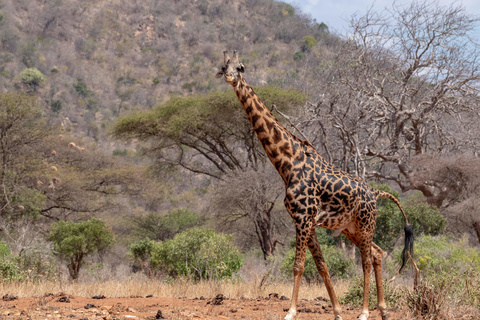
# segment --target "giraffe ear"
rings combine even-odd
[[[219,71],[216,75],[215,77],[217,78],[221,78],[224,74],[224,72],[223,71]]]
[[[245,68],[243,64],[241,62],[237,68],[237,72],[238,71],[242,73],[246,72],[245,71]]]

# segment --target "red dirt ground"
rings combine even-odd
[[[212,319],[280,320],[284,317],[289,306],[289,300],[276,297],[252,299],[224,299],[220,297],[211,299],[205,299],[201,297],[197,299],[187,299],[152,297],[109,298],[97,297],[97,299],[58,294],[41,297],[20,298],[9,301],[7,294],[0,302],[0,319],[27,320],[52,320],[59,319],[82,320],[136,320],[143,319],[147,320],[162,319]],[[303,300],[299,302],[297,320],[333,320],[333,313],[327,302],[321,299]],[[353,310],[343,307],[343,320],[354,320],[361,310]],[[390,310],[391,315],[389,320],[406,319],[403,311],[395,308]],[[381,320],[378,310],[371,310],[369,320]]]

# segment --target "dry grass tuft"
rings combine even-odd
[[[208,281],[193,282],[187,279],[177,279],[169,281],[138,277],[121,280],[123,281],[112,280],[92,282],[48,281],[0,282],[0,291],[20,297],[40,297],[51,293],[55,294],[60,292],[70,295],[88,297],[96,295],[103,295],[107,297],[124,297],[152,295],[158,297],[187,298],[191,299],[200,297],[211,298],[220,293],[231,299],[252,299],[260,297],[267,297],[271,293],[275,293],[281,296],[291,297],[292,283],[272,283],[259,287],[256,282]],[[313,299],[317,297],[324,297],[328,299],[328,295],[323,284],[311,284],[303,283],[300,289],[299,299]],[[334,285],[338,296],[342,296],[348,289],[349,281],[339,281]]]

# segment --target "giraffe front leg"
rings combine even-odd
[[[305,230],[297,226],[296,229],[296,252],[294,266],[293,268],[294,284],[291,303],[288,313],[284,319],[287,320],[291,320],[295,319],[297,312],[297,306],[298,296],[301,280],[303,274],[304,268],[305,257],[309,232],[311,223],[307,223],[303,225],[307,225],[307,229]]]

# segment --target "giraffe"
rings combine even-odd
[[[315,233],[315,226],[335,230],[334,235],[342,233],[360,249],[364,278],[363,310],[357,319],[366,320],[369,314],[368,305],[368,296],[372,264],[375,275],[379,310],[383,320],[389,318],[384,298],[381,272],[383,252],[372,240],[375,230],[377,210],[375,201],[379,198],[388,198],[395,202],[400,209],[405,219],[405,247],[402,256],[402,264],[398,272],[404,267],[407,257],[406,252],[413,250],[413,230],[398,200],[388,193],[371,188],[363,179],[341,171],[326,161],[308,141],[299,139],[280,123],[258,97],[242,75],[245,70],[244,65],[239,62],[237,51],[230,60],[227,50],[224,54],[224,63],[215,77],[219,78],[224,77],[226,82],[231,84],[250,122],[268,157],[284,181],[286,190],[284,204],[295,223],[296,235],[296,253],[293,271],[294,283],[291,304],[285,320],[294,319],[297,313],[298,293],[302,276],[307,246],[313,256],[317,269],[323,280],[332,304],[335,320],[342,320],[341,311],[319,243]]]

